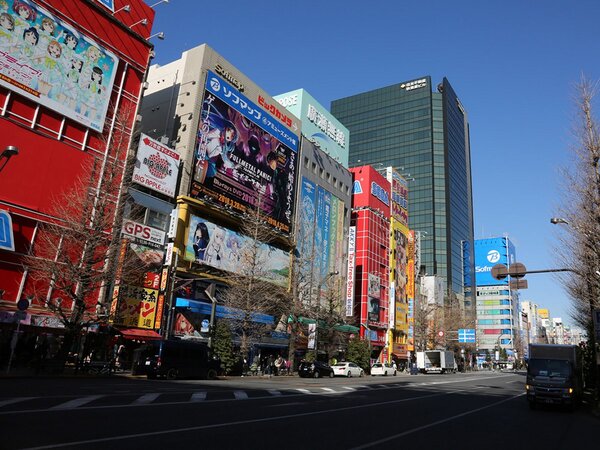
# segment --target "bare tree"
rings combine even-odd
[[[568,234],[562,236],[558,250],[565,267],[574,270],[567,275],[563,275],[561,278],[572,300],[572,316],[578,324],[589,329],[591,318],[591,309],[598,306],[598,298],[600,294],[600,277],[597,272],[600,268],[600,256],[598,252],[600,245],[600,174],[598,165],[600,158],[600,138],[597,121],[594,115],[593,102],[599,85],[583,79],[576,87],[577,91],[576,105],[578,114],[574,133],[576,140],[572,153],[573,162],[564,173],[565,184],[569,187],[564,190],[566,197],[562,203],[561,214],[569,224]]]
[[[82,329],[91,322],[98,321],[106,293],[114,276],[116,256],[120,246],[119,238],[122,215],[121,199],[123,190],[124,172],[131,132],[131,112],[117,112],[113,134],[98,136],[97,145],[107,153],[92,153],[91,159],[79,178],[74,181],[70,188],[55,198],[51,209],[52,215],[57,218],[54,222],[41,223],[36,242],[23,262],[33,282],[26,294],[34,302],[48,308],[62,323],[67,331],[59,355],[63,359]]]
[[[289,298],[285,288],[279,287],[269,281],[270,275],[266,262],[270,256],[265,244],[269,245],[276,241],[279,237],[276,231],[266,222],[261,210],[259,197],[257,206],[248,210],[243,218],[240,232],[247,237],[241,249],[241,257],[238,272],[228,275],[228,288],[224,290],[221,299],[225,305],[238,310],[235,319],[235,327],[240,339],[240,351],[242,355],[246,355],[253,344],[257,343],[267,332],[272,330],[273,326],[260,320],[261,314],[269,314],[279,318],[283,310],[282,306]]]

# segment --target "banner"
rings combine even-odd
[[[1,0],[0,19],[0,85],[9,89],[99,132],[103,129],[118,63],[116,56],[47,11],[33,3],[25,0]]]
[[[293,214],[298,142],[298,137],[225,81],[209,70],[207,78],[194,158],[191,197],[204,198],[241,213],[247,212],[248,208],[260,207],[268,223],[286,234],[290,233]]]
[[[251,243],[251,238],[215,224],[197,216],[190,215],[190,221],[184,259],[234,273],[243,273],[244,269],[243,260],[245,250]],[[281,286],[288,286],[290,258],[288,253],[266,244],[261,244],[259,258],[261,262],[260,272],[260,278]]]

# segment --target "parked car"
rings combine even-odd
[[[220,369],[220,365],[219,361],[211,357],[211,351],[205,343],[193,342],[189,342],[178,340],[162,340],[154,342],[149,356],[146,357],[145,364],[146,374],[148,378],[164,377],[170,379],[187,377],[192,378],[196,377],[210,379],[216,378]]]
[[[352,362],[341,362],[332,366],[333,371],[335,376],[342,376],[351,377],[356,376],[363,377],[364,373],[363,369],[356,364]]]
[[[326,377],[333,378],[334,374],[332,367],[331,367],[325,363],[318,361],[302,361],[299,366],[298,371],[300,377],[310,377],[317,378]]]
[[[397,371],[391,364],[387,363],[375,363],[371,368],[371,376],[381,375],[384,376],[391,375],[396,376],[397,372]]]

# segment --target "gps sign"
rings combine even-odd
[[[129,220],[123,221],[122,234],[132,237],[136,240],[140,241],[149,242],[158,246],[164,246],[165,234],[163,231]]]

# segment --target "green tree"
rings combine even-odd
[[[229,374],[236,362],[236,357],[233,349],[232,334],[229,323],[223,320],[219,320],[216,325],[213,350],[214,348],[214,354],[220,359],[221,367],[225,374]]]
[[[370,361],[371,349],[369,343],[365,340],[354,338],[349,341],[346,355],[346,359],[357,364],[364,369],[367,370],[370,368]]]

